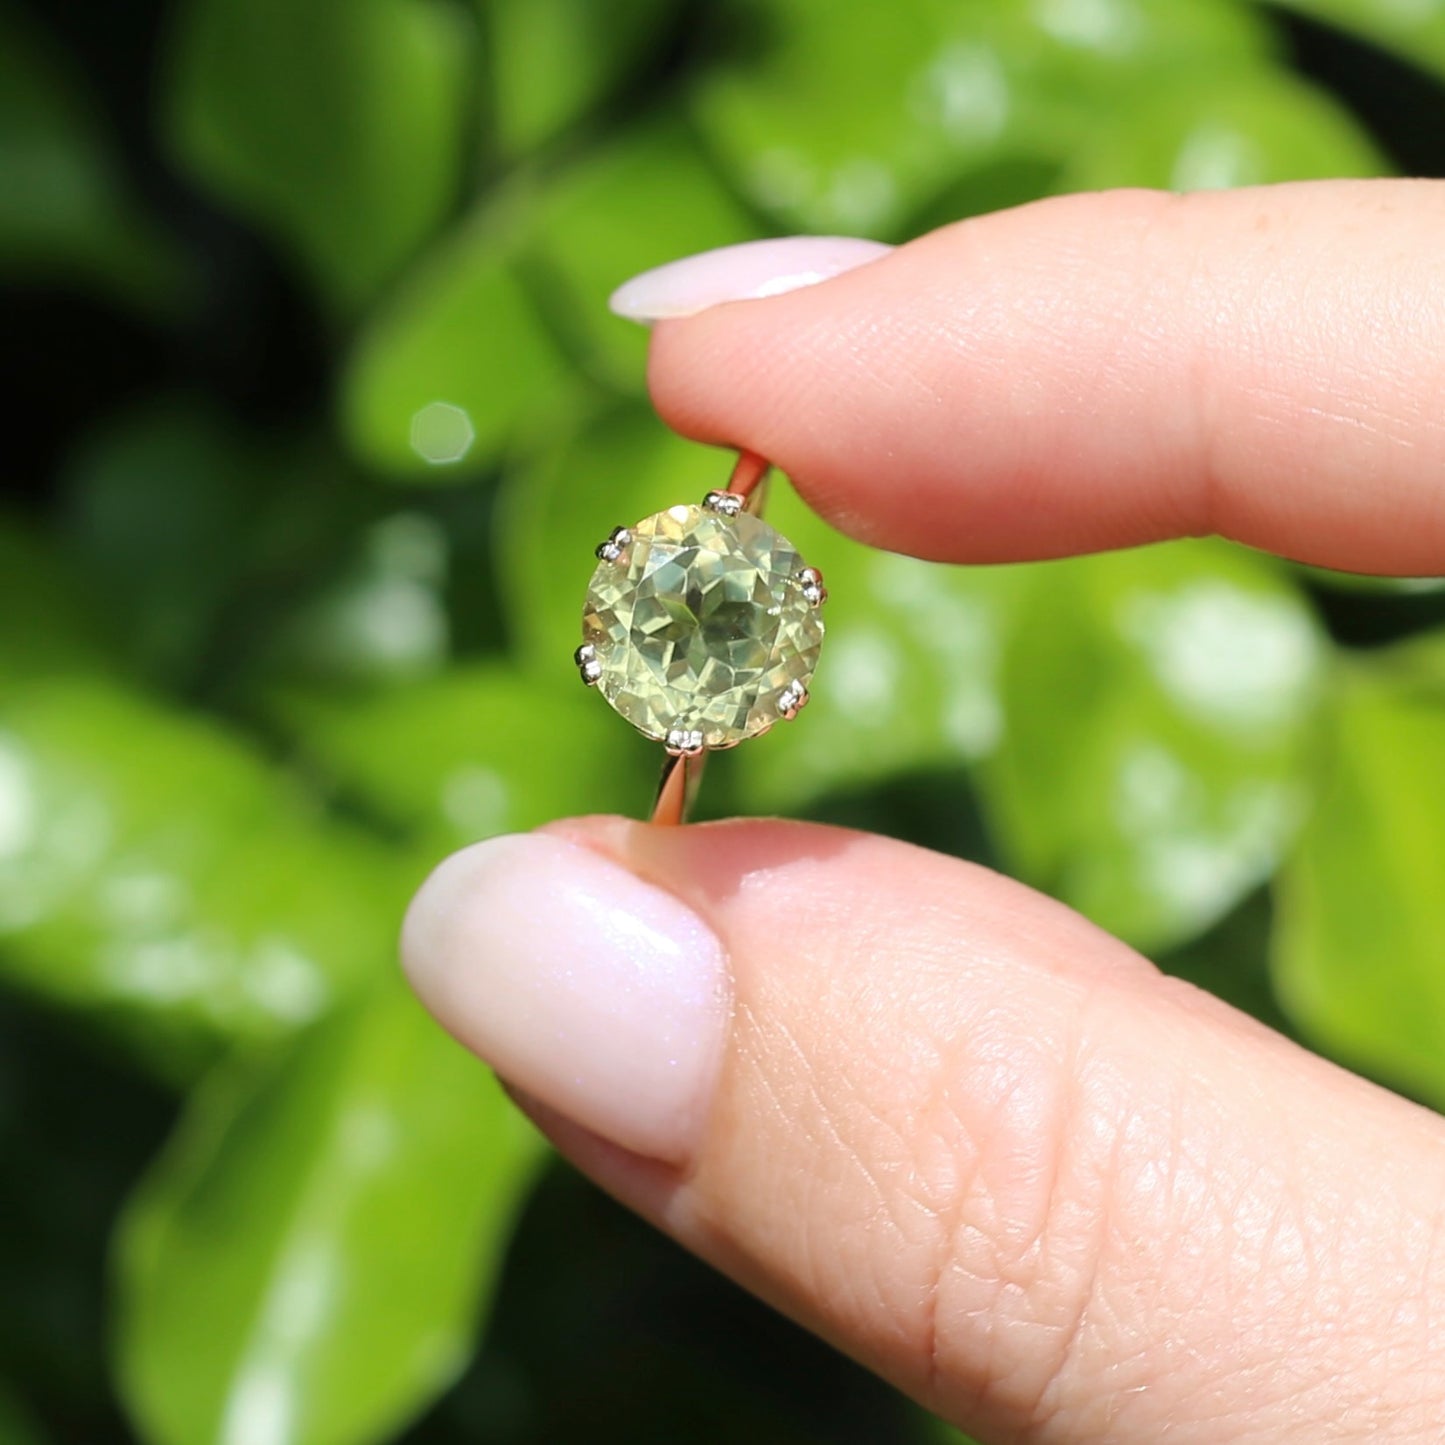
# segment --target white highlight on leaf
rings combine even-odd
[[[16,742],[0,735],[0,859],[16,856],[33,847],[39,827],[39,806],[31,779],[32,764],[26,751]]]
[[[459,835],[468,839],[479,839],[505,831],[510,810],[511,790],[506,779],[496,770],[479,765],[468,765],[451,772],[442,782],[440,801],[441,812]]]
[[[1168,180],[1169,189],[1177,191],[1219,190],[1257,182],[1264,177],[1265,166],[1258,147],[1252,138],[1235,129],[1215,123],[1203,123],[1188,133],[1181,144]]]
[[[1007,75],[997,54],[987,46],[957,41],[941,50],[909,88],[909,109],[921,124],[938,126],[951,140],[963,145],[982,146],[998,138],[1005,127],[1012,104]]]
[[[262,937],[256,941],[243,965],[243,977],[247,994],[270,1016],[291,1023],[303,1023],[319,1016],[328,1001],[329,993],[322,968],[287,939],[276,937]]]
[[[886,728],[896,712],[902,680],[902,660],[898,645],[881,629],[869,626],[855,626],[846,633],[828,639],[828,696],[845,706],[852,722]]]
[[[1105,53],[1126,53],[1138,40],[1141,27],[1136,5],[1118,0],[1036,0],[1033,10],[1036,24],[1059,40]]]
[[[1310,701],[1318,677],[1320,658],[1318,639],[1302,606],[1284,597],[1247,591],[1218,579],[1200,579],[1174,591],[1131,595],[1121,608],[1118,620],[1122,633],[1142,649],[1162,690],[1188,714],[1214,727],[1240,734],[1279,729],[1296,721]]]
[[[958,590],[957,576],[936,564],[883,553],[871,560],[870,591],[890,604],[905,628],[908,640],[929,657],[930,683],[942,693],[939,722],[945,739],[971,762],[986,756],[999,745],[1006,720],[997,684],[1000,653],[998,604],[981,595],[969,595]]]
[[[1125,754],[1115,776],[1112,810],[1121,835],[1133,844],[1139,886],[1185,924],[1205,927],[1243,893],[1269,876],[1277,866],[1283,847],[1299,823],[1303,804],[1295,787],[1261,778],[1245,779],[1230,789],[1221,802],[1211,799],[1209,788],[1177,757],[1161,745],[1141,745]]]

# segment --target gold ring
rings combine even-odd
[[[664,745],[666,754],[652,814],[654,823],[680,824],[689,812],[708,754],[764,733],[777,721],[792,721],[805,705],[825,629],[820,611],[827,594],[818,570],[805,564],[791,543],[762,519],[770,463],[752,452],[741,452],[725,490],[709,492],[700,505],[675,505],[629,526],[618,526],[596,549],[597,562],[583,610],[583,642],[574,655],[581,677],[642,733]]]

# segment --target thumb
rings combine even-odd
[[[697,1253],[956,1423],[986,1438],[1105,1442],[1429,1438],[1445,1407],[1445,1342],[1430,1330],[1445,1279],[1438,1247],[1445,1185],[1445,1126],[1434,1116],[1345,1073],[1153,967],[1064,908],[981,869],[885,839],[814,826],[755,821],[672,829],[595,819],[473,846],[441,866],[414,902],[403,935],[404,960],[418,993],[448,1029],[497,1068],[558,1147],[601,1184]]]

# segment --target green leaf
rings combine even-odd
[[[749,48],[716,68],[694,92],[696,112],[711,144],[748,196],[790,228],[893,237],[969,173],[1023,158],[1064,159],[1079,145],[1081,131],[1117,104],[1117,92],[1126,78],[1174,67],[1233,66],[1268,52],[1270,33],[1240,6],[1219,0],[1181,5],[1175,0],[1103,0],[1083,6],[1052,0],[960,6],[941,0],[902,0],[884,7],[867,0],[735,0],[736,27],[748,36]]]
[[[973,1439],[943,1419],[919,1409],[910,1412],[910,1438],[914,1445],[978,1445]]]
[[[1407,686],[1421,685],[1434,693],[1445,695],[1445,628],[1423,632],[1409,638],[1383,653],[1373,655],[1373,659],[1386,670],[1404,681]]]
[[[1445,0],[1393,0],[1393,4],[1380,0],[1266,0],[1279,8],[1292,11],[1358,36],[1438,76],[1445,76]]]
[[[477,0],[486,30],[490,66],[492,118],[500,150],[511,157],[535,148],[602,101],[643,64],[665,31],[675,0],[611,0],[604,5],[592,0]]]
[[[448,541],[436,519],[420,511],[396,511],[356,530],[348,538],[352,556],[270,634],[263,671],[312,684],[400,683],[430,677],[445,664],[450,648],[450,624],[444,595],[450,562]]]
[[[191,695],[234,697],[286,676],[316,681],[396,681],[430,674],[444,664],[450,644],[446,600],[450,544],[438,521],[417,509],[378,514],[379,495],[314,439],[242,435],[210,409],[187,399],[161,398],[110,420],[71,457],[65,489],[64,534],[84,574],[103,603],[114,650],[148,680]]]
[[[92,284],[142,306],[164,304],[179,284],[175,257],[130,197],[117,160],[78,80],[8,3],[0,11],[0,268],[11,278]]]
[[[1287,180],[1380,175],[1389,170],[1388,162],[1353,116],[1327,93],[1281,71],[1254,70],[1243,73],[1207,73],[1162,78],[1128,96],[1128,103],[1100,125],[1096,138],[1078,151],[1059,177],[1061,190],[1101,189],[1114,186],[1149,186],[1184,191],[1264,184]]]
[[[74,1020],[0,989],[0,1191],[6,1227],[0,1233],[0,1292],[6,1303],[0,1318],[0,1367],[10,1381],[23,1382],[25,1401],[42,1420],[63,1423],[65,1441],[86,1443],[113,1439],[114,1402],[103,1338],[107,1325],[103,1261],[116,1214],[175,1114],[175,1100],[168,1091],[137,1075],[115,1051],[76,1029]]]
[[[253,467],[240,439],[212,414],[189,403],[162,401],[115,419],[86,441],[71,459],[66,480],[65,530],[74,555],[104,607],[121,650],[139,671],[175,685],[191,680],[210,640],[220,609],[248,558],[240,541],[256,508]]]
[[[455,669],[428,681],[358,699],[315,693],[282,698],[277,707],[309,756],[345,790],[388,821],[406,830],[418,848],[433,856],[498,833],[525,830],[576,810],[638,812],[645,805],[654,762],[629,745],[628,728],[576,682],[575,669],[565,692],[540,686],[505,665],[488,664]],[[544,754],[549,739],[561,740],[577,767],[548,764]]]
[[[691,253],[756,238],[761,231],[720,179],[691,130],[674,116],[665,115],[632,128],[555,179],[540,199],[529,244],[529,261],[546,284],[555,315],[566,322],[591,369],[621,391],[644,391],[647,330],[609,315],[606,302],[612,290],[635,273]]]
[[[569,368],[523,286],[516,267],[516,231],[513,219],[488,211],[476,215],[419,264],[361,332],[343,380],[341,402],[343,431],[354,453],[366,463],[398,479],[437,482],[460,480],[491,464],[519,435],[560,413],[572,390]]]
[[[1114,123],[1130,110],[1134,91],[1167,77],[1182,82],[1206,74],[1239,74],[1284,58],[1275,29],[1250,6],[1235,0],[1210,0],[1182,5],[1170,0],[1003,0],[976,10],[970,21],[997,56],[1010,85],[1011,123],[1019,136],[1059,159],[1071,158],[1083,132]]]
[[[882,6],[867,0],[795,0],[794,4],[732,5],[738,26],[751,34],[751,50],[717,67],[691,94],[699,124],[745,194],[791,228],[892,238],[909,215],[959,172],[994,159],[1009,133],[1009,83],[997,52],[962,14],[952,19],[930,0],[902,0]]]
[[[1159,949],[1185,942],[1219,918],[1274,870],[1309,801],[1306,764],[1323,678],[1326,644],[1304,601],[1269,562],[1219,543],[1181,543],[1042,566],[1006,644],[1002,673],[1004,726],[1000,747],[981,772],[985,807],[1006,858],[1025,876],[1142,947]]]
[[[162,118],[175,158],[190,176],[294,253],[327,303],[344,313],[356,310],[436,229],[455,204],[463,161],[474,40],[462,10],[435,0],[193,0],[178,9],[165,79]]]
[[[0,1445],[42,1445],[43,1438],[38,1427],[15,1393],[5,1383],[0,1383]]]
[[[151,1445],[342,1445],[386,1439],[460,1372],[496,1276],[514,1213],[542,1150],[485,1068],[444,1035],[398,983],[361,1010],[335,1018],[271,1065],[221,1071],[198,1093],[174,1140],[134,1200],[119,1236],[118,1374],[127,1406]]]
[[[1281,1003],[1309,1038],[1354,1065],[1423,1095],[1440,1108],[1445,1103],[1445,860],[1445,632],[1350,667],[1333,695],[1331,747],[1317,806],[1278,881],[1278,920],[1271,963]]]
[[[20,681],[70,671],[78,666],[100,668],[101,629],[81,577],[71,561],[15,519],[0,514],[0,617],[7,621],[0,629],[0,698]]]
[[[1445,577],[1410,577],[1382,576],[1323,568],[1294,562],[1292,568],[1304,582],[1344,593],[1401,597],[1425,597],[1445,591]]]
[[[1174,0],[1088,0],[1007,0],[989,10],[1016,23],[1027,22],[1046,38],[1053,66],[1061,73],[1066,66],[1092,84],[1107,84],[1123,76],[1161,68],[1222,65],[1277,55],[1282,49],[1272,27],[1239,0],[1208,0],[1181,6]]]
[[[312,800],[214,723],[180,715],[102,679],[75,677],[15,688],[0,706],[0,973],[54,1002],[84,1011],[133,1044],[148,1065],[169,1076],[185,1076],[227,1044],[275,1038],[307,1023],[388,968],[408,878],[366,837],[316,816]]]

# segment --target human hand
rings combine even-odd
[[[1109,1442],[1439,1440],[1445,1415],[1445,1121],[1333,1066],[1153,966],[1060,905],[977,867],[874,836],[763,819],[667,830],[595,817],[473,846],[438,868],[409,913],[402,946],[413,984],[444,1026],[496,1067],[543,1130],[582,1170],[684,1244],[940,1413],[987,1440]],[[1397,574],[1445,573],[1445,430],[1439,419],[1445,335],[1445,185],[1379,182],[1314,184],[1184,197],[1126,192],[1055,200],[948,228],[891,253],[793,243],[687,264],[632,289],[633,311],[651,317],[762,291],[778,275],[868,261],[820,284],[666,321],[654,335],[651,382],[658,409],[682,433],[766,454],[835,525],[877,545],[962,563],[1048,557],[1210,532],[1320,565]]]

